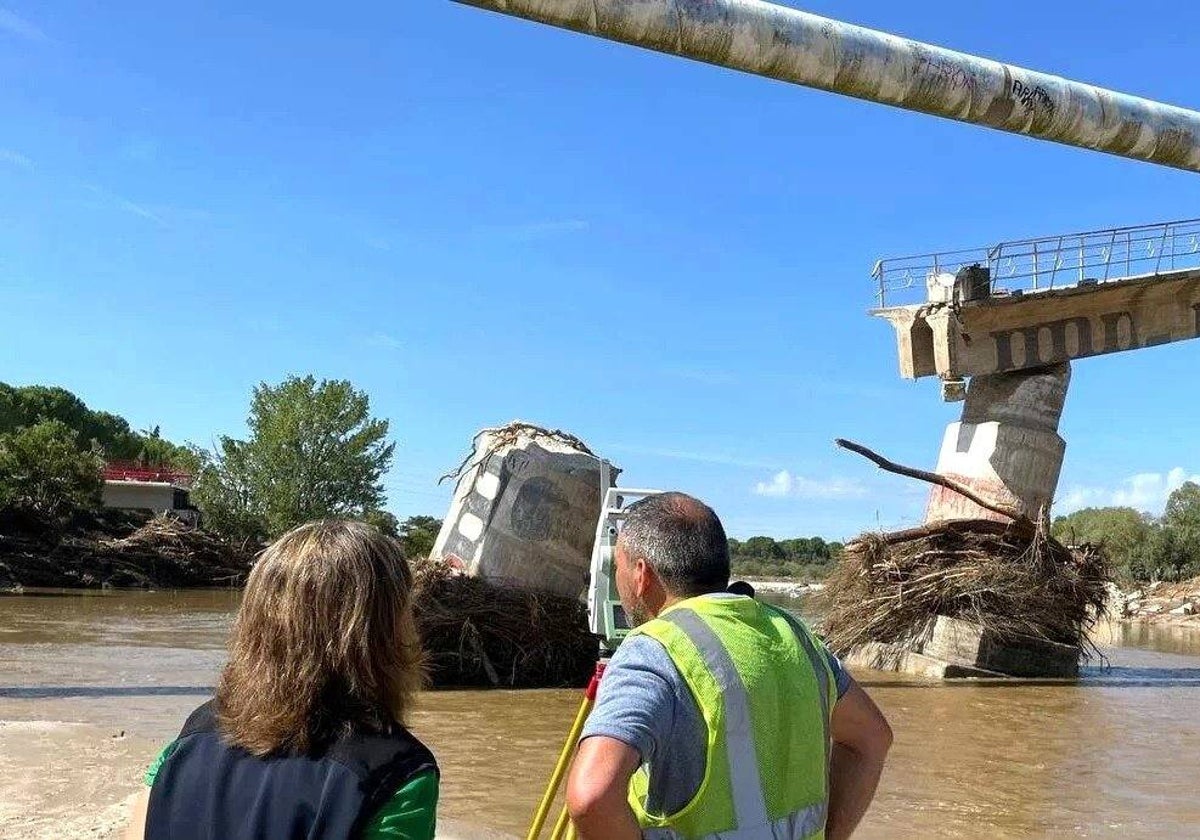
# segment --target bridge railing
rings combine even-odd
[[[954,275],[961,269],[975,264],[990,270],[993,295],[1013,295],[1142,276],[1151,276],[1200,266],[1200,219],[1184,220],[1006,242],[988,247],[880,260],[871,273],[876,282],[879,307],[924,302],[929,279],[945,274]]]

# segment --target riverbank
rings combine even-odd
[[[817,582],[783,579],[762,579],[754,577],[738,578],[744,580],[752,586],[756,593],[766,593],[794,598],[801,597],[822,591],[824,587],[823,583]]]
[[[1200,627],[1200,576],[1187,581],[1176,583],[1155,582],[1127,591],[1116,590],[1110,596],[1110,611],[1113,617],[1129,621],[1177,624],[1185,626]]]
[[[7,840],[121,840],[134,802],[143,788],[141,777],[162,745],[152,739],[126,734],[125,730],[65,721],[35,720],[0,720],[0,836]],[[511,835],[452,819],[440,819],[436,840],[516,840]]]

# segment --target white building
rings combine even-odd
[[[170,512],[185,520],[194,522],[198,520],[198,513],[189,498],[190,476],[174,472],[113,464],[106,466],[102,498],[103,505],[108,508],[146,511],[157,514]]]

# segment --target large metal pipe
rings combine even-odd
[[[1191,171],[1200,171],[1200,113],[864,28],[758,0],[458,0],[466,4],[751,73],[948,118]]]

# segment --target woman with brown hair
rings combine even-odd
[[[367,524],[327,520],[302,526],[284,535],[265,551],[251,572],[230,639],[230,658],[220,677],[214,699],[197,709],[147,773],[148,791],[139,803],[128,837],[135,840],[428,840],[434,836],[439,772],[434,757],[402,724],[423,678],[421,650],[412,613],[412,574],[397,543]]]

